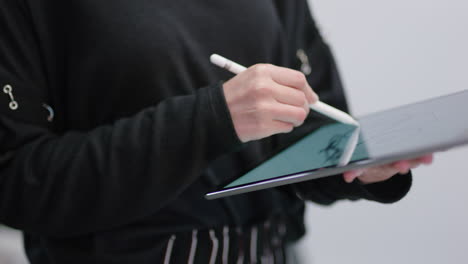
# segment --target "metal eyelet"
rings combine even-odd
[[[15,101],[13,94],[13,87],[10,85],[8,84],[3,87],[3,92],[9,96],[11,102],[9,104],[9,108],[12,110],[17,110],[19,107],[19,105],[17,101]]]
[[[306,75],[310,75],[312,71],[312,69],[309,62],[309,59],[306,53],[303,49],[298,49],[296,53],[297,58],[301,61],[301,72],[305,74]]]
[[[48,113],[47,120],[49,122],[53,122],[55,115],[55,113],[52,107],[44,103],[41,105],[46,109]]]
[[[15,101],[13,101],[9,103],[9,106],[11,110],[17,110],[18,108],[18,103]]]
[[[4,93],[9,94],[12,92],[12,87],[9,85],[5,85],[3,88]]]
[[[9,107],[13,111],[18,109],[19,107],[19,105],[17,101],[15,101],[13,94],[13,87],[10,85],[8,84],[3,87],[3,92],[8,95],[10,100]],[[44,103],[42,105],[48,113],[47,120],[49,122],[53,122],[55,115],[55,113],[52,107]]]

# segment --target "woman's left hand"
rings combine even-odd
[[[344,173],[344,180],[349,183],[353,182],[356,178],[362,182],[363,184],[367,184],[381,182],[389,179],[395,175],[400,174],[406,174],[412,169],[416,168],[422,164],[428,165],[433,162],[433,154],[429,154],[418,158],[408,160],[404,160],[380,166],[361,169],[350,171]]]

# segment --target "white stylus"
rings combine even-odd
[[[356,127],[351,136],[344,149],[340,159],[338,163],[339,166],[343,166],[349,163],[355,148],[358,142],[360,130],[360,126],[358,122],[348,114],[342,111],[322,102],[318,101],[316,103],[308,105],[311,109],[335,120],[343,123],[352,125]],[[246,70],[247,68],[239,64],[221,56],[217,54],[212,54],[210,57],[210,61],[214,64],[231,72],[235,74],[238,74]]]
[[[340,122],[357,126],[359,126],[359,123],[349,115],[346,113],[329,105],[319,101],[315,103],[308,106],[313,110],[331,118]],[[235,74],[238,74],[246,70],[246,67],[232,61],[221,56],[217,54],[212,54],[209,60],[214,64],[231,72]]]

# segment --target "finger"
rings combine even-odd
[[[315,102],[319,101],[319,96],[315,92],[313,89],[306,80],[306,86],[303,88],[308,102],[310,104],[317,103]]]
[[[431,164],[433,161],[433,154],[429,154],[420,157],[408,160],[410,163],[427,164]]]
[[[356,178],[358,177],[353,174],[348,174],[346,173],[344,174],[343,175],[345,182],[350,183],[352,183],[355,179]]]
[[[413,169],[419,167],[419,165],[424,164],[431,164],[433,161],[433,154],[429,154],[415,159],[399,161],[392,164],[392,166],[396,169],[401,173],[408,173],[410,169]]]
[[[359,179],[362,183],[366,184],[384,181],[389,179],[395,175],[399,173],[400,172],[391,165],[380,165],[382,166],[373,167],[365,169],[364,173],[360,177],[359,175]]]
[[[408,173],[411,168],[412,164],[413,166],[412,162],[411,162],[407,160],[403,160],[401,161],[395,162],[391,164],[391,167],[398,171],[400,173],[404,174]]]
[[[306,90],[312,91],[313,95],[315,94],[315,97],[309,98],[313,100],[308,100],[310,104],[317,103],[315,102],[319,101],[319,98],[318,93],[317,95],[311,86],[310,86],[308,82],[307,81],[307,85]]]
[[[301,72],[283,67],[273,66],[271,69],[271,76],[273,80],[279,84],[297,89],[303,91],[309,103],[309,104],[314,103],[318,100],[318,96],[312,89],[307,82],[305,75]]]
[[[290,123],[285,122],[281,121],[273,120],[272,121],[270,128],[270,135],[272,135],[282,133],[289,133],[294,129],[294,125]]]
[[[270,111],[273,120],[275,120],[293,124],[295,127],[302,125],[304,121],[307,116],[307,112],[305,111],[303,107],[292,106],[290,105],[278,103],[274,105],[274,106]]]
[[[434,155],[433,154],[430,154],[423,156],[419,158],[418,157],[418,161],[422,163],[423,164],[429,165],[433,163],[434,157]]]
[[[352,182],[358,177],[362,176],[364,172],[364,170],[352,170],[354,171],[349,171],[344,173],[343,175],[344,179],[347,183],[351,183]]]
[[[419,165],[426,164],[420,161],[422,160],[417,159],[419,160],[416,160],[410,161],[410,167],[411,169],[415,169],[419,167],[421,166]]]
[[[289,105],[302,107],[308,112],[311,110],[308,106],[307,99],[302,91],[286,86],[281,85],[274,83],[272,89],[275,100],[281,103],[285,104],[289,104]]]

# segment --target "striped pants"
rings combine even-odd
[[[217,229],[199,230],[193,230],[190,234],[186,233],[174,234],[167,238],[166,247],[162,263],[166,264],[177,263],[186,263],[190,264],[203,263],[212,264],[219,263],[223,264],[264,263],[280,264],[284,263],[293,264],[297,263],[297,259],[292,249],[287,245],[285,240],[287,232],[285,225],[267,221],[267,222],[247,228],[237,228],[225,227]]]

